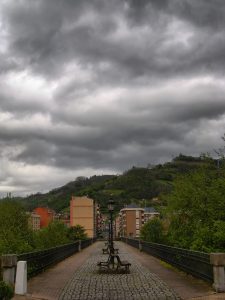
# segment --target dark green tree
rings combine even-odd
[[[224,232],[225,218],[225,171],[224,167],[217,169],[213,163],[209,164],[189,174],[179,176],[174,183],[174,189],[168,198],[168,212],[171,222],[168,234],[168,238],[171,244],[177,246],[196,250],[209,252],[212,251],[225,251],[225,236]]]
[[[35,248],[38,249],[46,249],[61,245],[66,244],[71,242],[69,238],[68,237],[68,233],[69,229],[62,222],[58,221],[52,221],[48,226],[48,227],[42,229],[34,233]]]
[[[156,219],[150,220],[141,228],[140,236],[142,240],[150,242],[158,243],[162,243],[164,240],[163,233],[163,229],[162,224],[160,220],[155,218]]]
[[[21,253],[31,251],[33,247],[32,248],[33,241],[32,236],[32,232],[29,228],[28,223],[28,216],[25,212],[21,205],[11,200],[5,200],[0,202],[0,254],[17,253]]]
[[[79,224],[69,228],[68,232],[68,236],[71,241],[82,240],[87,239],[87,235],[85,231],[84,227]]]

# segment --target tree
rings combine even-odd
[[[159,243],[163,242],[164,239],[163,234],[163,229],[162,224],[160,220],[155,218],[156,219],[150,220],[141,228],[140,237],[145,241],[157,243]]]
[[[84,227],[78,224],[79,225],[76,225],[72,227],[70,227],[68,232],[68,236],[71,241],[82,240],[86,239],[87,237],[87,235],[85,231]]]
[[[171,221],[168,234],[168,238],[171,244],[177,246],[206,252],[215,251],[225,251],[225,236],[224,232],[225,218],[225,168],[223,167],[217,169],[213,161],[209,161],[205,166],[191,173],[180,176],[174,181],[174,189],[168,198],[168,210],[167,212]]]
[[[35,247],[37,249],[46,249],[65,244],[70,243],[70,241],[68,237],[68,233],[69,229],[62,222],[58,221],[54,221],[47,225],[49,226],[38,231],[34,233]]]
[[[32,236],[32,232],[29,228],[28,223],[28,217],[21,205],[11,200],[4,200],[0,202],[0,254],[17,253],[21,253],[31,251],[33,247],[32,248],[33,241]]]

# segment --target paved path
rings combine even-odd
[[[17,300],[43,299],[54,300],[58,299],[61,292],[64,287],[71,278],[76,270],[86,261],[93,251],[95,251],[98,246],[98,243],[96,243],[86,248],[80,252],[70,257],[59,263],[53,267],[48,269],[44,272],[33,278],[28,281],[28,293],[26,297],[21,297],[17,296],[12,299]]]
[[[161,300],[166,299],[185,299],[208,300],[225,300],[225,294],[214,294],[209,285],[168,267],[161,263],[158,259],[141,252],[134,248],[121,242],[116,242],[116,247],[120,248],[120,257],[130,261],[132,265],[130,274],[98,274],[97,261],[107,259],[107,255],[100,255],[103,246],[103,242],[98,242],[74,255],[46,271],[28,282],[28,295],[25,297],[14,297],[15,300],[24,300],[45,299],[52,300],[61,299],[59,300],[79,299],[83,300],[90,299],[113,299],[127,299],[131,300],[136,299],[157,299]]]
[[[138,262],[135,261],[131,254],[128,253],[126,248],[121,242],[118,249],[120,249],[119,254],[122,260],[127,260],[131,263],[130,274],[100,274],[96,265],[97,261],[103,261],[107,260],[107,255],[100,255],[104,243],[100,243],[97,249],[74,275],[63,291],[59,299],[62,300],[68,300],[73,299],[75,300],[94,299],[98,300],[103,299],[111,299],[115,300],[119,299],[124,300],[132,299],[141,300],[141,299],[164,300],[171,299],[175,300],[182,299],[162,281],[159,277],[152,273]]]

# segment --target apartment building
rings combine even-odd
[[[96,236],[96,232],[97,218],[96,219],[97,211],[97,205],[93,199],[86,197],[88,196],[79,197],[75,197],[73,196],[70,202],[70,226],[80,225],[84,227],[87,234],[87,236],[91,238]]]
[[[114,224],[115,222],[115,236],[116,238],[120,236],[120,215],[118,215],[115,219]]]
[[[38,207],[34,209],[33,213],[40,216],[40,228],[43,228],[48,226],[51,221],[53,221],[55,213],[54,211],[46,207]]]
[[[142,226],[144,223],[144,208],[141,208],[134,204],[131,204],[120,210],[120,232],[121,236],[134,237],[139,237],[140,235],[140,230]]]
[[[28,223],[30,228],[34,231],[36,231],[40,229],[40,225],[41,221],[40,215],[37,214],[33,212],[32,213],[28,212],[27,215],[28,213]]]
[[[104,225],[104,219],[102,214],[100,210],[100,207],[97,203],[96,208],[96,232],[97,236],[101,237],[103,235]]]
[[[160,213],[156,211],[154,207],[148,207],[144,208],[144,223],[148,222],[148,221],[153,219],[155,218],[159,218],[160,214]]]

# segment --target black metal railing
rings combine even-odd
[[[81,249],[83,249],[91,245],[95,240],[93,239],[87,239],[85,240],[81,240]]]
[[[93,239],[86,239],[88,240],[76,241],[76,242],[52,248],[45,250],[32,252],[19,255],[18,254],[17,260],[20,261],[27,261],[28,271],[28,278],[30,278],[40,273],[46,269],[50,266],[55,264],[61,261],[79,251],[79,242],[82,250],[83,249],[89,246],[93,241]]]
[[[139,247],[139,240],[135,239],[127,239],[127,243],[132,246],[138,249]]]
[[[130,245],[139,248],[139,242],[143,251],[151,255],[161,259],[174,266],[186,272],[204,280],[211,282],[213,282],[213,267],[210,263],[210,255],[207,253],[178,248],[165,245],[142,241],[126,238],[122,238],[122,241],[126,242]]]

